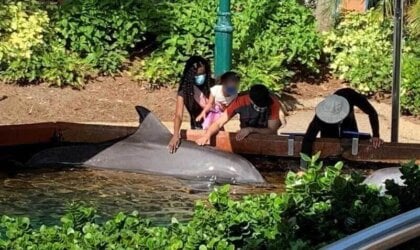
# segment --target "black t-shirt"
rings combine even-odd
[[[202,126],[201,121],[196,122],[196,118],[200,115],[203,110],[203,109],[195,99],[193,95],[191,96],[192,102],[192,104],[191,105],[187,105],[187,98],[190,98],[184,92],[184,90],[180,87],[178,91],[178,96],[179,96],[183,97],[184,101],[184,105],[186,108],[190,116],[190,123],[191,129],[202,129]]]
[[[302,148],[301,152],[308,155],[312,155],[312,147],[318,133],[320,132],[322,138],[341,138],[343,135],[343,131],[347,131],[358,132],[358,128],[354,112],[354,105],[360,109],[369,116],[370,123],[372,128],[373,137],[379,137],[379,121],[377,112],[374,108],[369,102],[366,97],[357,92],[352,89],[348,88],[344,88],[337,91],[333,94],[344,97],[349,103],[350,107],[350,111],[348,116],[341,123],[337,124],[328,124],[322,121],[315,115],[307,130],[303,140]]]

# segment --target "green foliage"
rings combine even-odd
[[[255,82],[262,82],[271,89],[276,90],[282,89],[287,82],[294,73],[295,67],[317,73],[317,67],[316,63],[320,56],[321,48],[321,41],[315,30],[315,21],[310,10],[294,1],[240,0],[232,2],[232,19],[234,27],[233,46],[233,68],[241,72],[244,80],[242,88],[246,89]],[[178,79],[187,58],[195,54],[201,55],[211,60],[214,54],[214,26],[216,22],[217,1],[210,0],[198,1],[183,1],[169,2],[160,5],[161,12],[166,13],[163,17],[166,29],[158,38],[163,45],[141,64],[134,68],[134,74],[140,79],[149,81],[155,84],[162,84],[173,83]]]
[[[420,38],[420,1],[418,0],[413,0],[411,6],[409,6],[408,11],[407,20],[408,18],[408,27],[409,31],[413,37],[415,37]]]
[[[105,73],[113,73],[120,69],[122,64],[128,55],[128,51],[133,48],[138,43],[145,40],[144,35],[146,27],[143,21],[146,17],[144,15],[145,11],[140,11],[144,6],[137,0],[122,1],[106,0],[69,0],[58,6],[58,11],[55,11],[53,17],[58,39],[62,40],[64,46],[74,52],[78,53],[81,58],[85,59],[96,68]]]
[[[374,93],[380,91],[388,91],[391,89],[392,73],[392,62],[391,49],[392,33],[391,22],[386,19],[382,19],[380,14],[372,11],[369,11],[363,14],[355,13],[351,13],[345,16],[343,20],[339,23],[336,29],[326,34],[324,52],[330,55],[331,59],[330,67],[340,78],[349,81],[351,86],[365,93]]]
[[[193,217],[188,223],[181,224],[174,217],[168,226],[154,226],[147,220],[140,217],[138,211],[130,214],[119,213],[113,218],[105,222],[98,222],[94,209],[75,204],[71,205],[68,211],[61,219],[61,224],[34,228],[28,218],[11,218],[4,215],[0,222],[0,249],[7,249],[172,249],[317,249],[322,245],[359,230],[397,214],[399,209],[399,201],[404,211],[419,206],[419,193],[420,167],[413,164],[407,164],[401,168],[407,186],[401,187],[391,182],[387,183],[388,196],[380,196],[378,190],[362,184],[362,178],[356,174],[349,175],[341,173],[343,163],[340,162],[333,166],[322,167],[317,155],[311,158],[303,157],[309,162],[307,171],[302,173],[289,173],[286,180],[286,193],[279,194],[250,195],[237,200],[230,198],[228,185],[218,188],[209,195],[208,201],[197,201]]]
[[[0,2],[2,6],[0,11],[0,80],[8,82],[23,82],[46,81],[53,85],[61,86],[67,84],[79,88],[83,85],[85,75],[89,73],[91,69],[90,65],[84,61],[76,54],[66,50],[62,44],[54,41],[54,35],[48,15],[45,6],[34,0],[14,1],[4,0]]]
[[[420,49],[420,40],[409,40],[406,44],[405,49],[402,60],[403,65],[402,72],[401,95],[401,105],[404,111],[414,114],[419,115],[420,113]]]
[[[330,66],[334,73],[343,79],[349,82],[351,86],[366,94],[371,94],[379,92],[390,92],[392,84],[392,31],[391,20],[383,19],[381,13],[372,11],[362,14],[354,13],[346,15],[339,24],[336,29],[326,34],[324,52],[329,55],[331,61]],[[407,37],[403,48],[402,65],[401,103],[404,110],[412,114],[420,114],[420,71],[418,70],[420,66],[420,44],[417,39],[413,39]]]
[[[398,197],[400,204],[402,212],[408,211],[416,207],[420,207],[420,191],[419,193],[420,185],[420,165],[416,165],[414,161],[401,167],[402,179],[404,182],[405,186],[400,186],[392,180],[388,180],[385,182],[387,191],[386,190],[386,194],[396,197]]]
[[[343,163],[339,162],[333,166],[328,166],[323,169],[322,163],[317,162],[319,154],[311,158],[305,157],[309,164],[309,169],[302,174],[298,174],[291,172],[287,175],[286,182],[286,190],[291,196],[288,209],[286,212],[296,223],[299,227],[296,232],[299,238],[318,243],[327,242],[337,239],[360,230],[394,215],[398,213],[398,200],[392,197],[380,197],[378,190],[362,184],[363,177],[356,173],[349,175],[341,174]]]

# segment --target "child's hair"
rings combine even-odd
[[[182,93],[184,100],[185,105],[189,113],[193,116],[198,115],[201,111],[201,107],[195,102],[194,98],[194,94],[195,78],[197,70],[200,66],[204,67],[206,77],[204,85],[197,86],[203,93],[207,97],[209,97],[210,93],[211,70],[209,64],[207,60],[200,56],[191,56],[186,63],[183,73],[178,91]]]
[[[229,71],[225,73],[220,77],[220,84],[226,83],[228,81],[238,82],[240,81],[240,77],[237,73],[232,71]]]

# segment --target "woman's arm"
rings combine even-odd
[[[177,97],[175,113],[174,118],[174,129],[173,136],[168,145],[168,148],[170,153],[175,153],[178,147],[179,147],[180,139],[180,131],[182,123],[183,114],[184,108],[184,101],[183,97],[178,95]]]
[[[214,105],[215,101],[214,95],[210,94],[208,103],[206,105],[203,109],[203,110],[200,114],[196,119],[197,123],[198,122],[202,120],[206,117],[207,114]]]

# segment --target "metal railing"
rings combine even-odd
[[[418,208],[399,215],[379,223],[372,226],[324,247],[322,250],[339,250],[372,249],[388,249],[399,245],[410,240],[420,236],[420,208]]]

